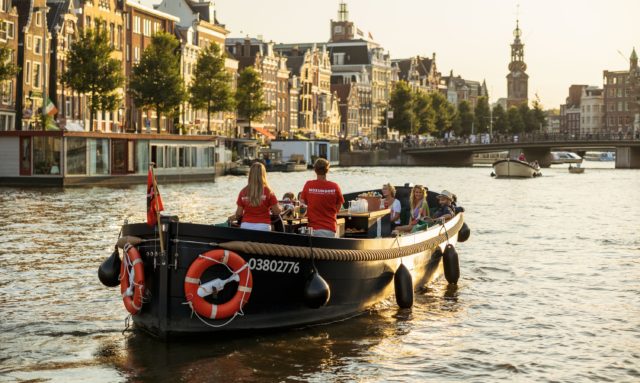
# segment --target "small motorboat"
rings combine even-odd
[[[578,174],[580,174],[584,173],[585,168],[577,166],[578,167],[569,166],[568,171],[569,169],[569,173]]]
[[[507,158],[495,162],[492,164],[494,171],[491,176],[500,177],[527,178],[541,176],[540,168],[537,163],[530,163],[514,159]]]
[[[577,163],[581,163],[584,159],[574,152],[562,151],[553,151],[551,153],[552,157],[551,164]]]

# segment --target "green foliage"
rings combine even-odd
[[[207,108],[207,132],[210,132],[210,119],[211,113],[234,110],[235,102],[231,85],[231,75],[225,70],[225,58],[217,44],[213,43],[200,52],[194,72],[193,80],[189,90],[190,96],[190,102],[193,107],[197,109]]]
[[[0,46],[0,83],[10,79],[16,75],[18,71],[18,66],[14,65],[11,59],[11,49],[5,43]]]
[[[123,84],[124,80],[121,67],[121,62],[111,57],[113,51],[111,47],[105,30],[99,32],[94,29],[88,28],[81,32],[76,41],[71,46],[67,57],[66,70],[62,76],[62,81],[75,91],[88,96],[88,105],[90,112],[90,130],[93,130],[93,120],[97,110],[114,110],[120,102],[120,97],[116,92]]]
[[[186,98],[186,94],[183,81],[180,72],[180,43],[173,35],[163,32],[159,32],[152,37],[152,42],[143,52],[139,64],[134,67],[129,86],[135,104],[140,108],[152,108],[156,110],[157,118],[157,132],[160,133],[160,122],[162,114],[174,114],[178,109],[180,105]]]
[[[263,115],[267,111],[271,110],[271,107],[264,102],[263,84],[257,71],[252,67],[247,67],[240,72],[238,82],[236,97],[237,107],[239,115],[247,119],[250,127],[252,121],[258,121]]]
[[[453,127],[453,123],[456,116],[456,109],[440,92],[429,93],[430,101],[436,117],[435,124],[435,130],[441,137]]]
[[[478,98],[476,106],[474,112],[475,124],[475,128],[476,132],[481,133],[485,133],[489,132],[490,121],[491,117],[490,113],[490,109],[487,97],[482,96]]]
[[[525,123],[522,118],[522,115],[518,107],[513,106],[509,108],[507,113],[507,117],[509,125],[509,131],[516,134],[523,133],[525,128]]]
[[[505,109],[499,104],[494,107],[492,112],[493,122],[493,133],[504,134],[508,132],[509,128],[509,121]]]
[[[428,95],[422,92],[415,92],[413,99],[413,109],[415,117],[415,121],[416,129],[418,134],[429,134],[434,133],[436,128],[435,124],[436,118],[435,112],[431,105],[431,100]]]
[[[459,121],[460,125],[459,130],[455,130],[455,132],[458,136],[463,135],[467,136],[473,133],[474,115],[471,106],[468,101],[464,100],[458,104],[457,117]]]
[[[414,127],[415,117],[413,106],[413,97],[412,92],[408,84],[404,81],[400,81],[396,85],[391,94],[389,105],[393,112],[393,119],[389,119],[389,125],[392,129],[396,129],[401,134],[415,134],[414,130],[417,126]]]
[[[542,129],[547,127],[547,122],[546,113],[543,111],[542,106],[539,100],[534,100],[533,105],[533,109],[531,109],[531,113],[533,122],[536,128],[542,131]]]

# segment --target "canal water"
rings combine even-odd
[[[329,176],[347,192],[407,182],[426,184],[433,190],[447,189],[458,195],[472,233],[468,242],[458,245],[462,276],[457,288],[449,288],[441,279],[416,296],[414,308],[400,311],[392,301],[351,320],[320,327],[234,339],[163,343],[134,332],[124,332],[126,313],[116,288],[104,288],[97,279],[97,267],[112,251],[122,221],[137,222],[145,219],[145,185],[127,188],[17,189],[0,187],[0,381],[19,382],[209,382],[217,381],[262,382],[493,381],[497,380],[578,382],[589,381],[640,381],[640,170],[613,169],[611,163],[586,162],[584,175],[569,174],[566,165],[544,169],[541,178],[520,180],[490,178],[490,167],[454,168],[334,168]],[[222,177],[215,183],[160,185],[166,210],[179,216],[182,221],[218,223],[234,211],[235,198],[246,177]],[[269,173],[269,182],[279,196],[287,191],[299,191],[312,172],[296,173]]]

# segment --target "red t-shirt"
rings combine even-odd
[[[264,187],[263,194],[261,197],[261,203],[257,206],[251,206],[248,194],[248,187],[244,187],[240,192],[237,201],[237,205],[243,208],[243,214],[242,221],[250,223],[264,223],[269,224],[271,223],[270,214],[270,207],[278,203],[278,202],[273,192],[269,188]]]
[[[337,228],[336,221],[336,215],[338,211],[338,205],[344,204],[344,199],[339,186],[333,182],[325,180],[312,180],[305,183],[301,196],[307,205],[307,214],[310,226],[315,230],[328,230],[336,232]]]

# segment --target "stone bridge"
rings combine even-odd
[[[479,153],[491,153],[508,151],[511,157],[517,157],[520,152],[524,153],[528,161],[537,161],[543,167],[550,167],[552,159],[551,151],[570,151],[575,152],[582,156],[587,151],[612,151],[616,153],[615,168],[640,168],[640,137],[636,136],[612,134],[587,135],[580,136],[539,134],[522,137],[512,137],[488,143],[471,143],[463,141],[445,142],[434,142],[386,143],[372,150],[346,151],[340,153],[340,165],[346,166],[473,166],[473,155]]]

